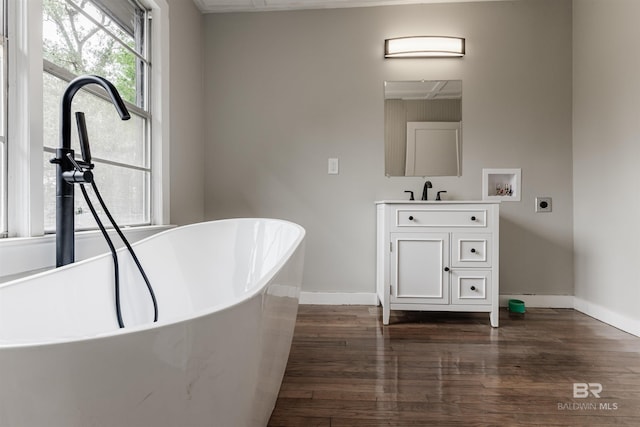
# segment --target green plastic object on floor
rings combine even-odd
[[[525,302],[517,299],[510,299],[508,302],[509,311],[511,312],[518,313],[525,313]]]

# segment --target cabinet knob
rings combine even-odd
[[[451,271],[450,270],[449,267],[444,267],[444,271],[447,272]]]
[[[473,248],[469,251],[472,253],[476,253],[476,249],[474,248]]]
[[[476,289],[476,287],[474,286],[472,286],[470,287],[471,291],[475,291]]]
[[[411,221],[415,220],[414,219],[414,217],[413,216],[409,216],[408,220],[409,219]]]
[[[471,216],[471,221],[476,221],[476,216]]]

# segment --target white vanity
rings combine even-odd
[[[376,203],[377,213],[377,296],[383,307],[383,324],[388,325],[391,310],[465,311],[470,312],[490,312],[490,324],[497,328],[499,320],[499,202],[493,201],[464,202],[460,201],[380,201]]]

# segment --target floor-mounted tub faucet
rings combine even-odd
[[[107,80],[99,76],[91,75],[83,75],[70,82],[63,95],[61,103],[60,146],[56,151],[56,157],[50,161],[57,165],[56,215],[56,266],[59,267],[74,262],[75,258],[74,239],[74,183],[91,183],[93,176],[90,170],[91,168],[88,140],[84,137],[81,145],[84,162],[75,162],[74,157],[74,152],[71,148],[71,106],[73,98],[79,89],[86,85],[93,84],[99,85],[107,92],[122,120],[128,120],[130,116],[128,111],[116,88]]]

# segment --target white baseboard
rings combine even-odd
[[[585,314],[619,329],[626,332],[634,335],[640,337],[640,320],[625,316],[609,309],[574,296],[575,305],[575,309]]]
[[[629,333],[640,337],[640,321],[620,314],[606,308],[570,295],[515,295],[502,294],[499,298],[500,307],[508,306],[508,299],[517,299],[525,302],[525,307],[534,308],[569,308],[574,309],[603,322]],[[301,292],[300,299],[300,304],[334,305],[378,305],[377,293],[349,293],[327,292]]]
[[[327,292],[301,292],[300,299],[300,304],[337,305],[378,305],[378,299],[376,293],[349,293]],[[557,295],[500,295],[500,306],[508,306],[508,299],[518,299],[524,301],[526,306],[530,307],[549,308],[574,308],[573,296]]]
[[[499,305],[503,307],[508,306],[508,300],[514,299],[520,300],[525,302],[525,307],[538,308],[574,308],[574,296],[568,295],[511,295],[501,294],[499,298]]]
[[[306,304],[329,305],[378,305],[377,293],[344,293],[322,292],[301,292],[299,304]]]

